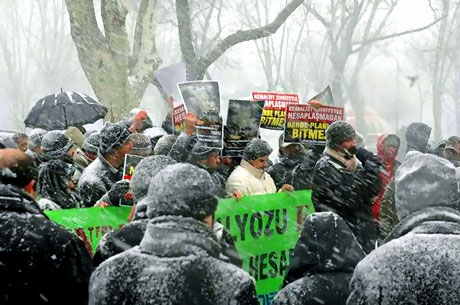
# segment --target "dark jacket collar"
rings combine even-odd
[[[203,223],[195,219],[176,216],[162,216],[150,220],[145,234],[140,244],[141,251],[161,257],[178,257],[192,255],[212,256],[218,258],[220,254],[221,250],[220,246],[214,232]]]
[[[454,209],[446,207],[429,207],[416,212],[403,219],[393,230],[385,240],[384,243],[385,243],[403,236],[411,232],[413,233],[434,234],[460,234],[460,212]]]
[[[10,185],[0,184],[0,210],[3,211],[22,213],[28,213],[40,215],[46,217],[40,210],[38,205],[35,200],[22,190],[15,186]]]

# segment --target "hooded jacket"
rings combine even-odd
[[[381,203],[384,197],[385,190],[388,184],[390,183],[394,176],[396,171],[400,164],[401,163],[394,158],[387,157],[384,146],[384,141],[388,138],[389,134],[383,134],[378,137],[377,142],[377,154],[380,159],[382,164],[382,168],[380,174],[382,184],[379,192],[376,199],[374,201],[372,207],[372,212],[375,219],[379,222],[380,215],[380,211]]]
[[[82,203],[87,207],[91,207],[109,191],[114,183],[122,179],[122,171],[113,167],[99,152],[98,158],[91,163],[83,172],[78,183],[77,190],[80,196]]]
[[[358,158],[363,164],[356,167],[354,172],[347,170],[344,161],[340,159],[335,151],[328,148],[325,151],[325,156],[320,159],[315,166],[312,179],[312,198],[316,211],[333,211],[343,218],[367,253],[371,251],[375,246],[375,242],[377,239],[377,231],[372,214],[371,209],[372,198],[377,194],[380,188],[380,163],[376,156],[362,148],[358,149]]]
[[[371,253],[357,265],[351,283],[352,292],[347,304],[460,304],[460,258],[458,254],[460,250],[460,216],[459,210],[460,198],[455,180],[455,169],[448,161],[433,155],[417,153],[407,160],[398,169],[395,179],[396,198],[395,202],[398,214],[401,221],[385,240],[386,243]]]
[[[394,230],[388,238],[386,243],[371,253],[358,264],[354,272],[350,285],[351,293],[346,304],[417,304],[421,305],[444,304],[460,304],[460,245],[460,213],[454,209],[442,207],[423,209],[404,219]]]
[[[176,216],[165,216],[152,219],[147,226],[147,230],[140,245],[115,256],[101,264],[92,275],[89,288],[90,298],[89,304],[101,305],[134,304],[140,305],[149,304],[195,304],[199,305],[212,304],[258,304],[253,281],[246,272],[234,266],[224,262],[220,258],[220,247],[216,237],[212,230],[198,220]]]
[[[13,186],[0,184],[0,223],[2,234],[0,238],[0,304],[74,304],[83,305],[88,303],[88,283],[93,267],[91,259],[81,240],[74,235],[48,219],[39,209],[37,203],[25,193]]]
[[[298,304],[326,304],[335,305],[344,304],[349,294],[348,284],[357,263],[364,258],[365,254],[355,237],[344,221],[337,214],[329,212],[311,214],[304,223],[300,237],[296,245],[292,259],[287,271],[284,283],[285,287],[279,292],[274,301],[273,305]]]
[[[232,196],[233,192],[237,190],[241,192],[243,196],[256,195],[276,193],[277,191],[276,185],[270,175],[266,172],[262,170],[254,168],[250,163],[243,159],[240,164],[231,174],[227,182],[226,191],[228,196]]]

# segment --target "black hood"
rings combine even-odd
[[[432,128],[426,124],[417,122],[411,124],[407,127],[405,136],[407,143],[407,151],[414,151],[412,150],[418,151],[424,153],[427,151],[429,138],[430,138]]]
[[[3,211],[22,213],[28,213],[40,215],[43,215],[34,199],[20,189],[14,186],[10,185],[0,184],[0,210]]]
[[[327,272],[337,272],[352,273],[357,263],[365,257],[365,253],[359,244],[355,236],[341,217],[334,213],[329,212],[311,214],[304,223],[299,240],[296,245],[291,263],[288,269],[284,285],[308,275],[319,274]]]

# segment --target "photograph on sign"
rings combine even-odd
[[[230,100],[228,109],[227,122],[224,132],[224,145],[223,156],[232,156],[230,157],[242,156],[243,151],[250,140],[258,136],[259,127],[263,109],[264,101],[232,100]]]

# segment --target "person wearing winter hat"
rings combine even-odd
[[[154,148],[154,155],[168,155],[177,138],[175,135],[165,135],[160,138],[156,144]]]
[[[372,252],[357,265],[350,286],[352,291],[347,304],[460,304],[460,235],[460,197],[455,179],[456,169],[450,162],[434,155],[417,152],[400,165],[395,175],[396,193],[395,200],[398,216],[401,220],[387,238],[384,244]]]
[[[220,163],[220,153],[219,149],[209,148],[205,146],[205,143],[198,141],[194,146],[189,155],[188,162],[199,167],[204,169],[210,174],[219,190],[218,194],[220,198],[225,196],[225,184],[226,182],[223,176],[220,175],[217,170]]]
[[[375,220],[379,223],[381,206],[383,200],[386,188],[391,182],[393,179],[396,171],[400,164],[401,163],[395,159],[398,154],[400,144],[400,140],[398,136],[394,134],[383,134],[378,137],[377,142],[377,154],[380,159],[382,164],[382,168],[380,174],[381,179],[382,183],[379,193],[375,199],[372,206],[372,210]]]
[[[277,188],[281,188],[286,183],[293,185],[293,179],[294,169],[300,164],[304,161],[306,154],[305,148],[299,143],[284,143],[284,134],[281,134],[279,138],[279,162],[271,166],[267,170],[267,172],[273,179]]]
[[[43,152],[43,159],[47,161],[51,160],[60,159],[72,165],[73,161],[73,156],[75,151],[73,147],[73,142],[70,138],[66,137],[62,131],[57,130],[53,130],[46,133],[43,137],[41,143],[41,149]]]
[[[92,275],[89,286],[90,304],[163,304],[173,300],[173,304],[258,304],[254,283],[250,276],[243,270],[224,261],[219,243],[212,229],[215,211],[217,207],[216,188],[210,175],[204,170],[190,164],[173,164],[160,171],[151,181],[147,197],[149,222],[144,236],[139,246],[125,251],[102,263]]]
[[[151,142],[149,137],[141,133],[135,133],[130,136],[130,139],[132,143],[132,148],[130,154],[143,157],[146,157],[150,155],[152,150]]]
[[[268,159],[273,150],[266,141],[260,139],[254,138],[247,145],[243,153],[243,158],[240,164],[231,174],[227,182],[226,191],[228,196],[234,196],[237,198],[250,195],[276,193],[277,191],[276,185],[271,177],[265,170],[268,166]],[[279,191],[292,191],[294,187],[285,183]]]
[[[43,137],[47,132],[46,130],[38,128],[34,129],[33,129],[29,135],[28,144],[28,149],[26,152],[29,156],[33,158],[37,166],[41,163],[42,152],[41,147],[41,142]]]
[[[130,153],[132,146],[130,139],[130,133],[124,124],[114,123],[107,123],[100,133],[100,142],[98,156],[83,172],[78,183],[77,190],[83,203],[88,207],[92,206],[110,190],[111,190],[114,184],[122,179],[123,167],[125,155]],[[126,192],[130,191],[124,188]]]
[[[452,136],[447,139],[445,148],[444,149],[444,156],[447,160],[451,161],[454,166],[456,167],[460,167],[460,137],[456,136]]]
[[[130,182],[131,190],[135,206],[134,220],[126,224],[120,230],[112,231],[103,236],[97,248],[93,260],[96,267],[107,259],[130,248],[139,245],[146,230],[148,220],[147,213],[148,202],[143,200],[147,195],[151,179],[163,169],[168,166],[177,163],[168,156],[151,156],[144,159],[138,164]]]
[[[312,178],[312,198],[316,212],[331,211],[336,213],[343,218],[355,235],[367,253],[374,249],[377,238],[377,230],[371,210],[372,198],[378,194],[381,185],[380,174],[380,162],[377,156],[363,148],[356,148],[356,134],[354,128],[348,123],[344,121],[336,121],[329,126],[326,131],[326,146],[323,157],[317,162],[314,168]]]
[[[83,141],[82,148],[78,148],[75,152],[73,159],[73,163],[76,169],[76,170],[72,179],[75,185],[77,185],[83,171],[97,158],[100,141],[100,137],[99,133],[93,133]]]
[[[28,147],[28,138],[29,138],[26,134],[22,133],[15,133],[12,137],[12,139],[16,144],[19,150],[23,151],[21,152],[26,152]]]

